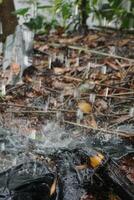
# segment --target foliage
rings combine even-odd
[[[118,24],[119,22],[120,27],[123,28],[129,28],[133,27],[134,29],[134,1],[132,0],[128,0],[127,2],[120,0],[108,0],[108,3],[101,6],[99,9],[95,10],[94,10],[97,15],[99,19],[104,19],[104,18],[109,22],[113,21]]]
[[[34,31],[39,30],[43,27],[43,16],[38,15],[36,18],[31,18],[30,21],[25,23],[25,25],[26,25],[32,30],[36,30]]]
[[[134,1],[132,0],[128,0],[127,2],[122,0],[108,0],[107,3],[102,3],[102,1],[98,0],[91,0],[93,1],[85,0],[73,0],[70,2],[71,1],[61,0],[55,0],[55,6],[56,12],[61,13],[62,13],[62,18],[66,21],[70,19],[72,20],[70,24],[75,24],[74,26],[75,28],[78,23],[81,26],[85,26],[88,16],[92,13],[94,17],[96,17],[98,21],[99,19],[100,25],[104,18],[107,22],[107,23],[112,22],[114,23],[114,26],[118,25],[118,27],[125,28],[134,28]],[[68,15],[66,15],[66,10],[64,10],[64,6],[66,6],[68,9]],[[78,12],[72,12],[74,11],[77,6]],[[70,26],[66,27],[69,28],[69,27]],[[71,3],[71,7],[70,5]],[[69,9],[70,7],[70,11]]]
[[[35,6],[37,10],[37,14],[35,17],[31,17],[29,21],[25,23],[30,27],[30,28],[37,31],[37,30],[41,30],[43,28],[50,30],[51,28],[55,28],[60,25],[61,26],[65,29],[77,29],[82,27],[87,28],[86,25],[87,20],[90,15],[90,14],[99,21],[100,25],[103,20],[104,19],[105,19],[107,23],[113,22],[113,23],[115,27],[117,26],[123,28],[134,28],[134,1],[132,0],[128,0],[127,2],[124,0],[107,0],[107,3],[102,3],[102,1],[98,0],[90,0],[92,1],[86,0],[54,0],[54,2],[52,6],[44,5],[40,5],[39,1],[37,0],[27,0],[26,2]],[[44,11],[51,11],[51,21],[49,21],[44,17],[39,15],[38,12],[40,9],[44,9]],[[25,17],[29,11],[30,7],[20,9],[14,12],[18,15]],[[58,19],[60,19],[60,22],[58,22]]]
[[[25,26],[26,25],[32,30],[36,32],[46,31],[46,32],[52,28],[54,28],[58,24],[57,20],[52,17],[51,22],[47,21],[46,17],[40,14],[39,13],[40,10],[45,11],[52,11],[53,14],[53,6],[47,5],[41,5],[39,1],[37,0],[26,0],[25,2],[29,4],[29,7],[24,8],[16,10],[16,11],[12,13],[20,17],[23,17],[24,21]],[[34,11],[34,16],[30,16],[30,10],[33,5]]]
[[[72,14],[72,4],[70,0],[69,1],[63,0],[54,0],[54,8],[55,14],[60,14],[61,19],[62,17],[63,23],[64,28],[66,25],[67,20],[70,18],[71,18]]]
[[[11,13],[21,16],[25,16],[28,12],[30,8],[28,7],[26,8],[17,9],[17,10]]]
[[[63,21],[63,24],[60,24],[66,29],[70,29],[70,26],[72,30],[77,29],[82,26],[86,26],[86,20],[87,20],[90,9],[89,5],[89,1],[88,0],[82,1],[84,0],[68,0],[70,1],[64,0],[55,0],[54,3],[54,5],[55,15],[59,15]]]

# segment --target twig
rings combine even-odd
[[[132,89],[130,88],[121,87],[113,84],[112,85],[100,83],[96,83],[96,82],[94,83],[99,86],[104,86],[110,88],[123,90],[132,91]]]
[[[36,111],[38,110],[26,111],[19,110],[17,111],[12,110],[8,111],[4,111],[7,113],[16,113],[18,114],[21,113],[19,114],[23,113],[21,114],[25,113],[23,114],[28,113],[31,114],[29,113],[41,114],[54,113],[56,113],[56,111],[38,111],[40,110]]]
[[[129,92],[119,93],[111,94],[113,95],[107,95],[110,96],[118,96],[129,95],[134,94],[134,91]]]
[[[70,124],[76,126],[77,126],[88,129],[92,129],[92,130],[104,132],[108,134],[116,134],[120,136],[126,137],[130,137],[134,136],[134,135],[132,135],[127,132],[122,131],[124,132],[122,133],[120,132],[116,130],[117,131],[113,130],[109,130],[101,128],[95,128],[91,126],[84,125],[77,123],[64,120],[63,122],[68,123],[66,124]]]
[[[30,111],[26,110],[16,110],[18,111],[12,110],[6,111],[4,112],[11,113],[35,113],[42,114],[53,113],[57,113],[58,111],[62,112],[75,113],[76,113],[76,112],[72,110],[59,109],[55,110],[57,109],[51,109],[53,110],[49,109],[47,111],[41,110],[28,110]],[[24,108],[26,108],[25,106]],[[28,108],[30,108],[29,106]]]
[[[44,88],[47,90],[48,90],[52,92],[61,93],[60,91],[50,88],[45,86]]]
[[[77,78],[70,76],[64,75],[63,77],[66,79],[72,80],[73,81],[82,82],[83,80],[79,78]]]
[[[132,92],[128,92],[124,93],[126,92],[122,93],[117,93],[110,95],[105,96],[107,95],[97,95],[99,94],[95,95],[99,97],[114,98],[121,98],[128,95],[132,95],[134,94],[134,91],[130,91]],[[131,96],[127,97],[129,98]],[[132,97],[133,97],[134,96],[132,96]]]
[[[134,59],[130,59],[125,57],[123,57],[116,55],[106,53],[98,51],[92,50],[89,49],[85,47],[81,47],[73,46],[70,45],[69,47],[70,49],[74,49],[84,51],[88,53],[91,53],[99,55],[111,57],[124,60],[128,61],[132,63],[134,62]]]
[[[104,56],[111,57],[124,60],[128,61],[132,63],[134,63],[134,59],[132,59],[116,55],[106,53],[94,50],[89,49],[85,47],[77,46],[63,44],[55,43],[51,43],[50,46],[57,47],[66,46],[71,49],[82,51],[85,51],[86,53],[90,53]]]
[[[114,127],[120,124],[125,122],[126,121],[133,119],[134,118],[128,115],[124,115],[119,118],[115,120],[114,120],[109,124],[112,124],[108,127],[110,128]]]
[[[23,82],[21,85],[17,85],[13,87],[12,87],[5,92],[8,93],[14,90],[24,87],[25,85]]]
[[[118,96],[114,95],[116,96],[112,95],[106,95],[108,96],[104,95],[100,95],[96,94],[97,97],[101,97],[110,98],[116,98],[120,99],[121,98],[121,99],[125,98],[126,100],[126,97],[124,96],[122,96],[124,97],[120,96],[116,95]],[[80,100],[89,99],[89,95],[87,96],[86,96],[78,98]],[[130,97],[127,97],[127,101],[128,99],[129,101]],[[134,98],[131,98],[133,101]],[[72,97],[72,99],[73,99],[73,98]]]
[[[123,33],[121,32],[126,33],[133,34],[134,32],[133,28],[132,30],[128,29],[116,28],[117,27],[104,26],[98,25],[94,25],[93,28],[94,31],[94,28],[97,28],[98,31],[98,27],[100,29],[104,29],[102,30],[106,29],[104,30],[114,32],[112,31],[116,32],[114,31],[118,32],[116,31]]]

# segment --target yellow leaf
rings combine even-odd
[[[78,102],[78,106],[80,110],[84,113],[90,113],[92,110],[92,105],[88,103],[84,102],[80,102],[79,104]]]
[[[97,153],[98,157],[99,157],[103,160],[104,159],[104,155],[100,153]]]
[[[93,168],[95,168],[101,165],[104,158],[104,157],[101,153],[97,153],[97,155],[89,157],[89,165]]]
[[[56,189],[57,182],[57,178],[56,177],[50,189],[50,196],[51,196],[55,193]]]

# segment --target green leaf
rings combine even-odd
[[[26,12],[28,12],[30,8],[28,7],[26,8],[17,9],[16,11],[12,12],[12,14],[23,16],[26,14],[28,13]]]
[[[98,2],[98,0],[93,0],[93,6],[95,6]]]
[[[32,30],[40,30],[43,26],[43,18],[44,20],[43,16],[38,16],[35,18],[31,18],[29,22],[25,23],[25,25],[26,25]]]
[[[69,4],[67,3],[65,4],[63,4],[62,7],[62,15],[64,20],[67,20],[71,15],[71,8]]]

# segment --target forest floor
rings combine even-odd
[[[72,131],[73,139],[78,138],[84,135],[90,135],[94,137],[98,133],[109,138],[116,137],[124,140],[132,147],[134,143],[134,35],[123,33],[110,31],[98,31],[92,30],[85,36],[80,35],[74,36],[65,36],[59,31],[48,36],[40,35],[36,35],[34,42],[34,53],[32,66],[24,70],[22,80],[14,86],[10,84],[14,76],[21,71],[15,62],[13,68],[8,68],[3,78],[3,73],[1,68],[0,75],[1,86],[0,105],[0,126],[18,134],[18,135],[29,136],[36,141],[42,138],[38,135],[49,122],[53,122],[57,123],[67,131]],[[133,167],[128,166],[124,169],[127,171],[131,167],[129,178],[134,183],[133,171]],[[92,199],[93,198],[86,197],[82,199]],[[1,55],[1,63],[3,57]]]
[[[88,35],[84,36],[71,36],[71,37],[60,35],[60,31],[49,36],[36,36],[34,43],[34,54],[33,65],[25,70],[22,79],[24,81],[11,87],[9,80],[11,80],[14,73],[18,73],[18,69],[17,66],[11,74],[9,68],[6,73],[6,96],[1,93],[0,104],[0,108],[1,112],[0,117],[0,122],[3,127],[9,128],[18,131],[23,134],[33,131],[39,131],[41,125],[45,123],[46,119],[56,119],[63,124],[86,128],[89,133],[100,131],[111,134],[117,134],[122,137],[134,139],[134,128],[132,125],[134,122],[134,36],[130,34],[116,33],[111,31],[107,32],[94,31],[90,31]],[[118,129],[117,127],[122,124],[127,124],[125,128]]]

